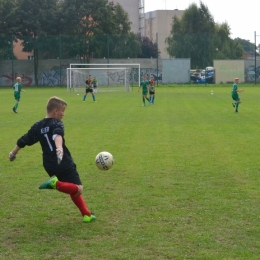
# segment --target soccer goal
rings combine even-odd
[[[131,85],[136,84],[140,84],[140,64],[80,64],[72,63],[68,69],[67,67],[67,92],[85,92],[85,82],[90,74],[92,79],[96,77],[98,81],[98,91],[131,91]]]

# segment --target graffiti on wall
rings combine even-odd
[[[24,86],[31,86],[33,82],[33,77],[29,75],[21,74],[23,75],[18,75],[17,73],[11,74],[5,73],[7,74],[4,74],[0,75],[0,86],[11,86],[12,84],[12,78],[15,82],[16,77],[21,77],[23,85]]]
[[[67,77],[66,70],[67,66],[63,66],[62,70],[58,67],[53,67],[48,70],[42,71],[39,72],[39,76],[38,81],[40,86],[61,86],[59,85],[66,86],[67,84]],[[156,69],[146,68],[142,68],[140,71],[140,76],[137,68],[131,68],[128,73],[128,78],[129,84],[138,84],[139,80],[139,76],[141,79],[145,74],[149,79],[152,74],[155,79],[161,82],[162,78],[162,72]],[[31,70],[21,75],[16,72],[14,75],[7,73],[0,75],[0,86],[12,86],[12,78],[16,78],[18,76],[22,77],[22,82],[24,86],[32,86],[35,84],[34,77],[34,73]],[[125,79],[125,73],[119,71],[117,72],[110,72],[109,75],[111,82],[123,83]],[[103,76],[100,74],[98,75],[99,81],[102,81]],[[104,82],[106,81],[104,77]]]
[[[256,67],[256,68],[255,70],[255,66],[251,65],[253,66],[249,66],[246,70],[245,74],[246,82],[254,82],[255,80],[259,82],[260,82],[260,66]]]
[[[59,67],[53,67],[49,70],[41,72],[41,75],[39,80],[39,84],[42,86],[55,86],[66,85],[66,68],[62,68],[62,70],[61,71]]]

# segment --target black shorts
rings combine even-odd
[[[150,96],[151,95],[154,95],[156,93],[153,91],[149,91]]]
[[[93,89],[91,88],[86,88],[86,93],[93,93]]]
[[[55,174],[59,181],[72,183],[78,185],[82,185],[79,175],[76,168],[76,166],[74,163],[74,167],[72,167],[68,169],[63,172],[56,174]]]

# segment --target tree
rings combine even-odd
[[[241,45],[235,43],[230,37],[230,29],[227,23],[220,24],[216,24],[206,5],[201,2],[199,7],[195,4],[190,5],[188,9],[184,13],[181,19],[177,19],[176,15],[173,19],[173,23],[170,36],[166,38],[166,43],[168,44],[167,51],[171,56],[178,58],[191,58],[191,66],[194,68],[198,67],[200,68],[204,68],[213,64],[213,59],[215,58],[238,59],[242,57],[242,50]]]
[[[57,11],[56,6],[57,8],[56,0],[17,0],[18,8],[15,14],[18,20],[18,24],[16,30],[15,36],[22,41],[23,51],[26,52],[34,52],[34,72],[35,84],[38,85],[38,61],[40,57],[40,53],[50,48],[50,44],[48,44],[48,39],[45,35],[57,34],[56,27],[52,25],[55,24]]]
[[[17,25],[17,19],[15,13],[18,7],[17,6],[14,1],[10,0],[0,0],[0,58],[3,59],[15,59],[15,57],[13,53],[13,41],[15,41],[15,39],[13,35],[16,29]]]
[[[159,58],[160,54],[157,43],[153,43],[148,37],[141,36],[141,34],[138,34],[138,37],[141,44],[141,54],[137,56],[139,57],[137,58],[151,58],[151,57],[155,58]]]
[[[240,44],[243,48],[244,52],[253,52],[254,54],[255,48],[255,44],[250,42],[249,40],[245,40],[238,37],[234,39],[234,42],[236,42]]]

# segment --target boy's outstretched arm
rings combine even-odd
[[[9,153],[9,157],[8,155],[10,161],[14,161],[16,157],[16,155],[21,148],[20,147],[16,145],[13,150]]]
[[[56,135],[55,139],[54,140],[56,147],[56,153],[58,161],[58,164],[60,164],[62,160],[63,156],[63,147],[62,149],[63,145],[62,147],[63,143],[63,140],[61,135]]]

